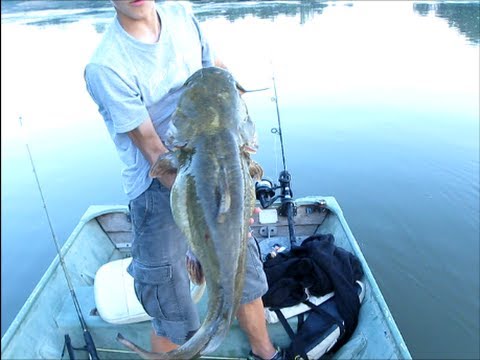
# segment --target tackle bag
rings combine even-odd
[[[346,332],[345,324],[338,311],[333,295],[325,301],[317,305],[308,300],[302,302],[311,309],[297,315],[297,328],[295,332],[286,319],[282,310],[278,309],[274,310],[279,320],[292,341],[286,350],[287,359],[304,360],[317,360],[327,353],[337,349],[336,344],[341,344]],[[364,284],[357,280],[357,289],[360,302],[362,302],[364,295]]]
[[[363,291],[363,285],[357,283],[363,276],[363,271],[359,259],[353,254],[340,247],[335,246],[333,234],[312,235],[299,246],[295,246],[288,253],[280,253],[275,257],[265,261],[264,268],[269,286],[269,290],[263,297],[264,305],[277,313],[278,317],[289,335],[292,341],[288,349],[289,359],[318,359],[326,353],[336,351],[349,339],[356,327],[361,300],[359,296]],[[285,307],[290,307],[302,303],[308,305],[312,309],[300,315],[296,334],[291,328],[280,310]],[[319,305],[314,305],[307,300],[309,296],[323,296],[333,291],[335,295]]]

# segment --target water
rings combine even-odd
[[[480,307],[479,262],[480,205],[479,164],[479,2],[247,2],[194,3],[193,8],[219,54],[245,88],[272,86],[271,73],[275,74],[288,165],[295,197],[332,194],[339,201],[414,358],[479,358]],[[1,43],[2,47],[2,336],[56,253],[25,145],[28,141],[57,238],[64,242],[90,204],[126,204],[120,180],[120,164],[97,109],[84,88],[83,69],[113,14],[109,1],[2,1]],[[255,159],[262,164],[267,175],[275,180],[282,167],[278,137],[269,131],[278,125],[271,91],[245,94],[249,110],[257,125],[261,148]],[[23,129],[17,118],[22,117]]]

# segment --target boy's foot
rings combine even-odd
[[[287,360],[285,352],[285,350],[277,346],[276,348],[276,352],[273,357],[272,357],[269,359],[264,359],[256,355],[255,355],[251,350],[247,358],[249,360]]]

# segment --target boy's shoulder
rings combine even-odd
[[[112,59],[118,51],[114,48],[119,48],[119,43],[116,32],[118,31],[116,28],[116,19],[114,19],[103,34],[101,39],[89,60],[89,63],[93,63],[101,65],[105,65],[107,63],[111,63]]]

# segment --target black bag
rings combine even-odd
[[[340,315],[335,300],[335,295],[321,304],[316,305],[307,300],[302,302],[312,309],[297,315],[297,329],[295,333],[279,308],[274,310],[276,314],[291,340],[290,346],[286,349],[288,359],[305,360],[316,360],[322,358],[325,354],[336,351],[344,342],[346,333],[345,324]],[[360,298],[363,298],[363,287],[357,282],[357,286]]]
[[[334,245],[333,234],[313,236],[303,242],[301,246],[294,248],[290,252],[266,261],[264,267],[269,285],[269,291],[263,297],[264,305],[275,311],[292,341],[287,351],[288,358],[298,360],[302,359],[307,360],[318,359],[328,352],[336,351],[348,340],[356,327],[360,305],[358,288],[363,289],[355,283],[364,275],[359,259],[349,252]],[[297,304],[302,302],[313,308],[303,314],[298,315],[298,324],[296,334],[291,328],[279,309]],[[317,306],[306,300],[305,289],[315,296],[321,296],[334,290],[335,294],[332,298]]]

